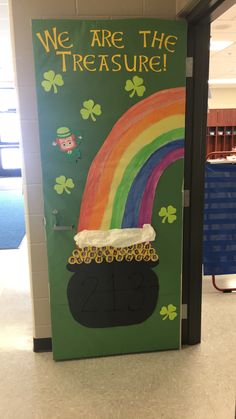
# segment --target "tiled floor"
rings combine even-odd
[[[208,279],[204,279],[203,310],[203,336],[201,345],[190,347],[177,351],[112,357],[55,363],[52,359],[51,353],[33,354],[32,349],[32,328],[27,267],[26,245],[25,240],[20,250],[0,251],[1,276],[0,280],[0,419],[32,419],[36,418],[49,419],[55,418],[98,419],[227,419],[234,419],[236,377],[236,294],[220,294],[213,289]]]

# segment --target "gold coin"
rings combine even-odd
[[[157,261],[159,258],[157,254],[153,254],[152,256],[151,254],[151,260],[153,261]]]
[[[107,257],[106,255],[106,262],[110,263],[113,262],[114,259],[112,255],[108,255]]]
[[[71,264],[75,264],[76,262],[76,261],[75,257],[73,257],[71,256],[68,260],[69,263]]]
[[[117,254],[115,257],[116,261],[120,262],[124,259],[124,255],[121,254]]]
[[[96,263],[102,263],[103,261],[103,257],[101,256],[96,256],[95,259]]]
[[[133,255],[128,253],[128,254],[125,255],[125,260],[128,261],[132,261],[134,256]]]
[[[136,262],[137,261],[141,261],[142,259],[142,255],[140,254],[136,254],[135,257]]]
[[[88,257],[87,256],[84,260],[85,263],[87,264],[91,263],[91,259]]]
[[[76,260],[77,265],[78,264],[81,264],[83,262],[81,258],[79,256]]]
[[[80,250],[77,249],[73,250],[72,255],[76,257],[80,256],[79,255],[79,251]]]

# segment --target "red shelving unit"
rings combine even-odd
[[[217,151],[230,151],[234,147],[236,147],[236,109],[211,109],[208,114],[207,134],[206,149],[206,155],[212,152]],[[220,155],[217,156],[220,157]]]

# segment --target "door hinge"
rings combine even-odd
[[[43,225],[44,227],[43,232],[44,230],[44,235],[45,243],[47,241],[46,230],[46,218],[44,215],[42,222],[43,220]]]
[[[182,320],[186,320],[188,318],[187,313],[188,305],[186,304],[182,304],[181,314],[181,318]]]
[[[190,207],[190,190],[186,189],[182,192],[184,193],[183,200],[183,206],[186,208]]]
[[[193,77],[193,57],[186,57],[186,77]]]

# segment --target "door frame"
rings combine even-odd
[[[187,57],[193,57],[193,75],[186,79],[186,119],[184,189],[190,191],[189,207],[184,207],[182,288],[182,303],[187,305],[186,319],[182,321],[182,344],[190,345],[200,343],[201,339],[201,317],[202,295],[202,252],[204,204],[204,175],[207,117],[208,87],[209,59],[210,23],[213,21],[235,4],[235,0],[193,0],[179,13],[178,17],[185,19],[188,24]],[[51,351],[52,345],[51,338],[34,338],[34,352],[40,352]]]
[[[193,2],[178,15],[187,20],[188,26],[188,35],[187,56],[193,58],[192,77],[187,77],[186,86],[187,93],[186,98],[186,132],[184,189],[189,190],[190,198],[188,207],[184,209],[183,252],[183,272],[182,295],[182,303],[187,305],[187,317],[182,323],[182,344],[186,344],[190,345],[200,343],[201,339],[202,284],[203,237],[204,205],[204,179],[208,98],[209,51],[210,35],[210,24],[217,18],[235,4],[235,0],[213,0],[209,1],[201,0],[197,3]]]

